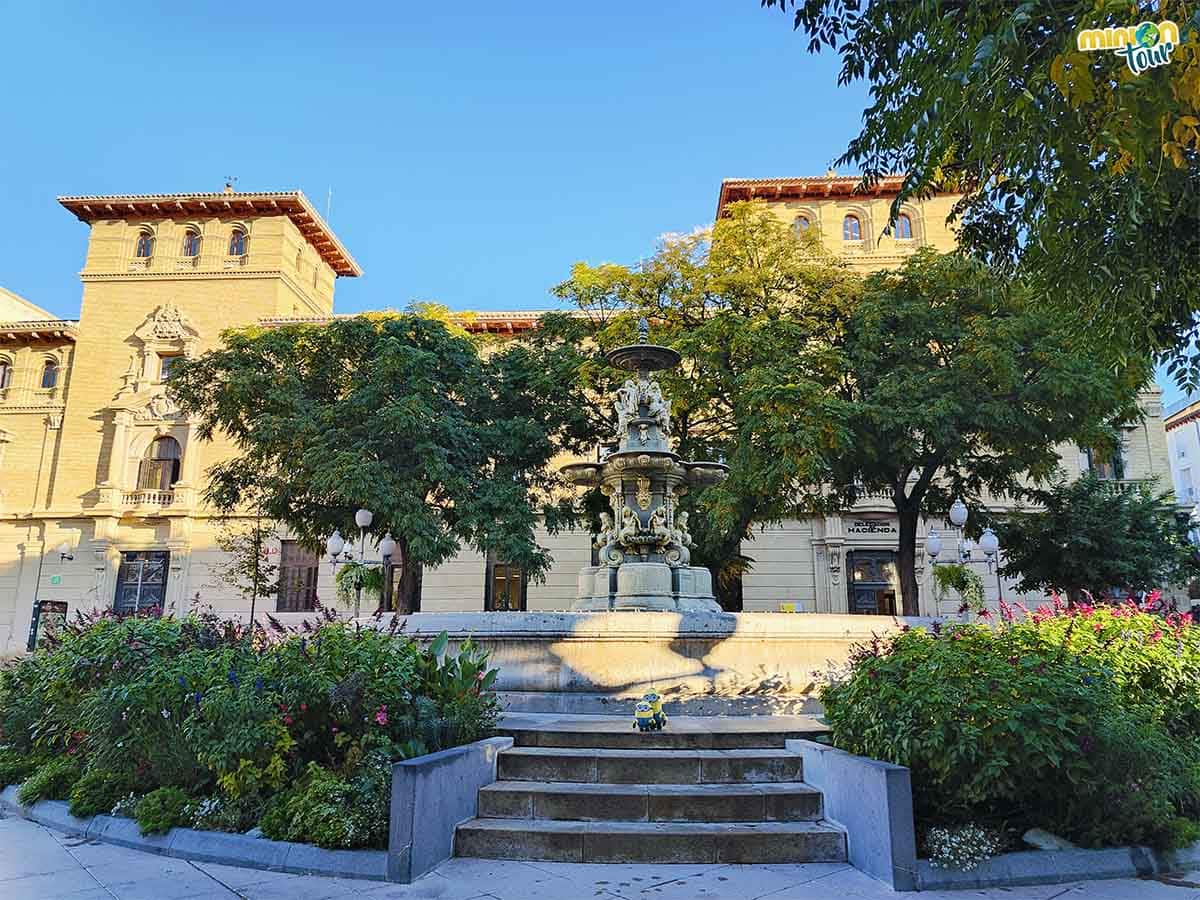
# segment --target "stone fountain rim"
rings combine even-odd
[[[606,353],[605,358],[609,364],[627,371],[655,371],[673,368],[679,365],[682,359],[681,355],[672,348],[659,345],[642,343],[618,347]]]

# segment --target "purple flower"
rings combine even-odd
[[[264,679],[260,676],[255,679],[255,691],[259,693],[263,692],[264,684]]]
[[[230,669],[227,676],[230,683],[236,686],[239,684],[239,680],[236,671],[232,669]]]

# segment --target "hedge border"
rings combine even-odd
[[[17,801],[18,786],[13,785],[0,792],[0,808],[23,818],[71,835],[169,857],[276,872],[381,881],[388,881],[388,852],[384,850],[331,850],[300,843],[276,841],[239,834],[174,827],[165,835],[142,835],[135,820],[103,814],[88,818],[76,818],[69,813],[69,804],[64,801],[43,800],[27,807]]]

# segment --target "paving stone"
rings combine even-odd
[[[782,751],[758,750],[730,750],[701,758],[701,782],[706,783],[743,783],[798,782],[803,781],[803,761],[799,755]]]
[[[569,823],[570,827],[544,827],[560,825],[564,823],[547,823],[536,820],[476,819],[459,826],[456,835],[455,850],[457,855],[518,860],[530,859],[569,862],[583,862],[583,838],[586,823]]]
[[[358,883],[351,879],[328,878],[317,876],[274,874],[271,879],[238,888],[237,892],[248,900],[334,900],[349,896],[359,895]]]
[[[764,817],[764,794],[750,786],[734,785],[654,785],[649,792],[649,820],[660,822],[762,822]]]
[[[87,891],[93,891],[99,887],[96,880],[83,868],[76,868],[7,879],[0,882],[0,897],[9,898],[13,900],[54,900]]]
[[[643,821],[647,819],[647,791],[642,785],[568,785],[560,784],[539,786],[551,789],[532,792],[534,813],[533,818],[539,819],[588,821],[611,820]]]
[[[633,752],[597,751],[596,770],[596,780],[601,783],[620,784],[682,784],[697,783],[700,778],[701,757],[697,751],[665,751]]]
[[[756,826],[747,826],[755,830],[732,829],[716,842],[717,862],[740,863],[803,862],[823,862],[842,861],[846,859],[846,842],[844,833],[828,826],[805,822],[788,823],[766,823]]]
[[[595,754],[589,751],[549,750],[538,748],[515,748],[500,754],[498,761],[498,777],[503,780],[595,782],[596,778],[596,765]]]

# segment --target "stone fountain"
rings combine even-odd
[[[706,568],[690,566],[690,537],[687,511],[677,511],[678,500],[691,488],[716,483],[727,475],[727,467],[720,463],[684,461],[670,449],[670,405],[651,373],[676,367],[681,359],[675,350],[649,343],[649,326],[644,318],[639,321],[639,343],[612,349],[605,358],[613,366],[637,374],[617,390],[614,406],[618,447],[601,462],[578,462],[561,467],[564,475],[573,484],[589,488],[599,486],[613,510],[601,514],[601,531],[596,540],[600,565],[586,567],[580,572],[577,611],[633,609],[675,612],[721,612],[712,590],[711,574]]]

